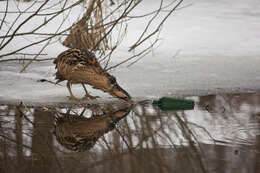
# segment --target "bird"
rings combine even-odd
[[[117,123],[122,119],[128,115],[132,107],[133,106],[128,106],[130,107],[122,108],[116,110],[104,113],[87,118],[81,115],[73,114],[68,113],[70,112],[64,113],[56,112],[56,117],[54,130],[54,134],[59,144],[68,149],[75,152],[82,152],[91,149],[96,143],[98,139],[115,128]]]
[[[71,48],[59,54],[57,58],[52,62],[56,65],[55,68],[57,71],[55,74],[57,79],[56,84],[65,80],[67,80],[67,88],[70,94],[69,99],[74,100],[82,100],[74,96],[71,89],[71,84],[81,84],[85,91],[85,95],[84,99],[94,99],[99,97],[97,96],[93,96],[89,94],[84,84],[91,85],[93,88],[101,90],[108,93],[114,97],[118,98],[122,100],[127,101],[131,100],[131,96],[122,88],[118,84],[115,77],[111,75],[105,70],[101,66],[96,57],[95,54],[90,51],[83,49]]]

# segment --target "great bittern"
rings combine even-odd
[[[131,107],[129,107],[107,113],[97,116],[89,118],[83,116],[68,114],[70,113],[64,114],[58,113],[58,116],[56,118],[56,123],[54,133],[58,142],[63,146],[68,149],[74,151],[80,152],[91,149],[96,143],[99,138],[110,131],[114,129],[116,124],[130,112]]]
[[[81,100],[74,96],[71,90],[71,84],[81,83],[86,93],[85,98],[98,98],[95,96],[91,96],[88,92],[84,84],[90,84],[93,88],[101,90],[108,93],[113,96],[127,101],[131,99],[130,95],[123,89],[119,86],[117,82],[115,77],[106,72],[101,66],[96,58],[94,54],[89,51],[85,50],[74,49],[70,49],[63,52],[53,61],[57,68],[56,77],[59,80],[55,83],[58,83],[62,81],[67,80],[67,87],[69,91],[70,95],[69,99],[77,100]]]

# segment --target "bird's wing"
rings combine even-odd
[[[83,67],[85,66],[87,68],[91,66],[92,67],[96,69],[98,73],[99,71],[102,72],[103,70],[103,69],[99,63],[94,53],[90,52],[90,51],[75,49],[69,49],[66,55],[64,56],[67,56],[67,63],[71,65],[76,65],[80,64],[81,67]],[[83,66],[81,66],[82,64]]]

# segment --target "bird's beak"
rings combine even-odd
[[[131,100],[131,96],[122,88],[117,84],[115,85],[114,86],[112,90],[112,93],[110,93],[120,99],[125,100],[123,101],[127,101]]]

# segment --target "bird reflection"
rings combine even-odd
[[[127,116],[131,109],[131,106],[115,110],[100,114],[96,114],[89,118],[83,117],[85,116],[72,114],[68,112],[64,114],[57,112],[55,129],[54,133],[58,142],[63,146],[68,149],[73,151],[80,152],[88,150],[92,148],[100,137],[114,129],[116,124],[122,119]]]

